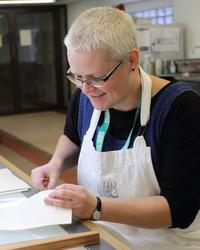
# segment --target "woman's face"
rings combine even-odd
[[[133,74],[131,62],[127,59],[120,64],[107,81],[100,87],[95,87],[90,84],[84,83],[81,88],[83,93],[89,98],[94,108],[101,110],[105,110],[112,107],[116,109],[124,111],[132,109],[133,104],[135,104],[136,93],[137,87],[134,83],[133,78]],[[100,51],[96,51],[84,53],[77,52],[73,50],[68,50],[68,59],[70,66],[71,71],[75,77],[80,78],[83,80],[92,80],[92,79],[106,76],[109,71],[116,65],[120,62],[111,60],[109,61],[104,54]]]

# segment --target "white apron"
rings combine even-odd
[[[160,189],[153,167],[151,157],[150,147],[147,147],[143,136],[137,136],[134,142],[133,148],[106,152],[98,152],[93,145],[92,139],[100,117],[101,111],[94,109],[89,129],[88,130],[84,137],[79,158],[78,167],[78,183],[84,186],[87,190],[95,195],[102,197],[125,198],[143,197],[161,194],[160,193]],[[107,222],[98,222],[101,226],[105,227],[108,231],[130,246],[130,249],[141,250],[146,249],[161,250],[195,250],[200,249],[200,230],[199,221],[198,219],[197,226],[191,233],[190,227],[186,230],[168,229],[144,229],[122,224]],[[142,126],[146,125],[148,121],[150,113],[151,93],[151,79],[140,67],[142,91],[141,108],[140,122]],[[196,230],[198,227],[199,231]]]

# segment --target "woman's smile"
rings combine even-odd
[[[96,99],[100,98],[106,94],[104,93],[97,95],[90,95],[90,98]]]

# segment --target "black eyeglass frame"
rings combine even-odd
[[[103,87],[105,82],[108,81],[108,80],[113,74],[122,63],[125,60],[121,60],[121,61],[114,65],[105,76],[90,80],[83,80],[79,78],[74,77],[73,73],[72,73],[70,68],[67,70],[66,75],[69,80],[79,87],[82,87],[84,83],[85,83],[92,86],[97,87]],[[95,82],[95,83],[93,82],[94,80]]]

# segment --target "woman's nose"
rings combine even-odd
[[[87,82],[84,82],[82,86],[82,89],[83,93],[87,94],[88,93],[92,92],[97,88],[92,85],[93,84],[88,84]]]

